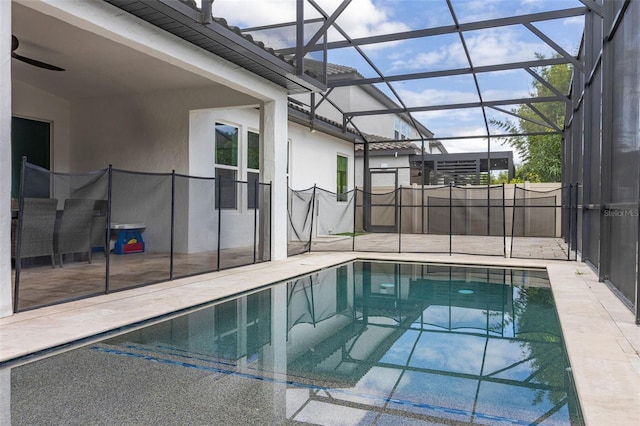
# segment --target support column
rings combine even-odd
[[[11,179],[11,116],[12,112],[11,95],[12,91],[10,46],[11,40],[11,1],[0,1],[0,50],[1,54],[0,59],[0,109],[0,317],[12,315],[11,252],[11,209],[10,205]]]
[[[264,102],[260,110],[262,145],[263,151],[261,157],[261,181],[272,184],[271,215],[270,221],[271,253],[271,260],[279,260],[287,258],[287,182],[286,175],[288,130],[287,103],[286,93],[282,92],[282,98],[272,101]],[[261,229],[270,224],[261,222]],[[260,235],[266,235],[262,231]]]
[[[366,232],[370,232],[371,228],[371,194],[372,190],[369,157],[369,143],[365,140],[363,150],[363,220],[363,230]]]

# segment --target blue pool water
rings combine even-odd
[[[583,425],[546,271],[396,263],[353,262],[203,307],[75,349],[21,365],[4,367],[0,375],[11,395],[3,398],[5,416],[15,425],[60,424],[148,425],[155,424],[212,425],[289,424],[354,425],[510,424]]]

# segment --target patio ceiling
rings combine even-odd
[[[12,78],[19,80],[66,99],[77,99],[158,91],[163,90],[209,87],[216,84],[210,80],[116,42],[69,24],[32,8],[13,2],[12,7],[12,32],[19,40],[18,54],[64,68],[65,72],[54,72],[35,67],[17,60],[12,60]]]

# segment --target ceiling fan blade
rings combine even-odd
[[[19,55],[12,51],[11,56],[14,58],[31,65],[45,69],[55,71],[65,71],[64,69],[56,66],[39,61]]]

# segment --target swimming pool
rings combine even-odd
[[[280,424],[290,422],[321,424],[583,424],[545,271],[359,261],[327,269],[229,300],[216,303],[79,348],[2,371],[10,377],[10,413],[12,424],[222,424]]]

